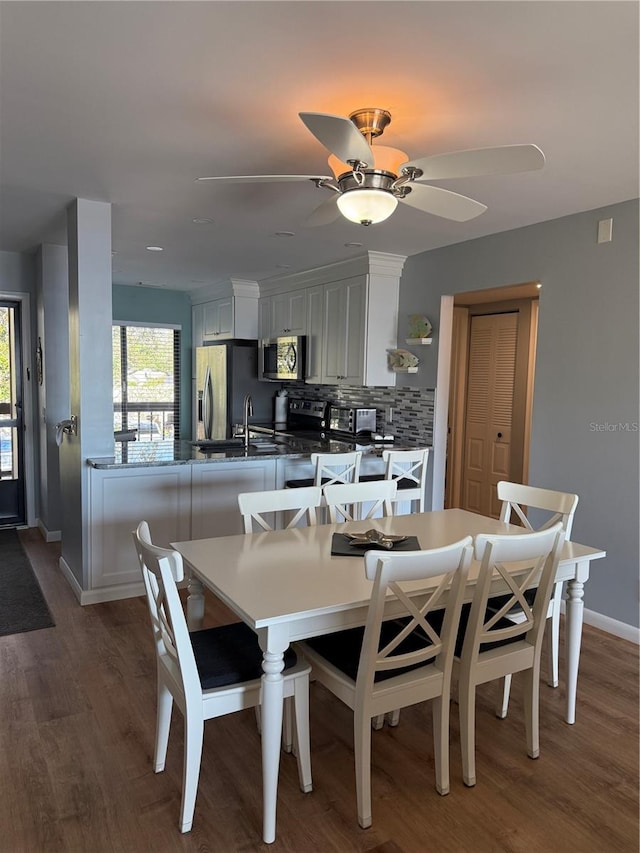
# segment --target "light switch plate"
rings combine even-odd
[[[612,218],[601,220],[598,223],[598,232],[597,243],[611,242],[612,238]]]

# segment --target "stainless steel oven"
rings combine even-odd
[[[305,336],[283,336],[273,339],[260,341],[260,378],[269,380],[282,381],[303,380],[305,376],[305,370],[306,340]]]

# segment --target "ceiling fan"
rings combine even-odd
[[[371,143],[380,136],[391,121],[391,113],[379,108],[358,109],[347,117],[315,112],[303,112],[298,115],[308,129],[331,153],[328,161],[334,175],[273,175],[200,177],[197,181],[246,182],[271,182],[310,181],[318,187],[332,191],[332,195],[313,211],[307,220],[307,225],[325,225],[337,219],[341,214],[351,221],[366,226],[384,221],[393,213],[400,201],[421,211],[459,222],[470,220],[487,210],[486,205],[465,196],[428,184],[434,180],[523,172],[542,168],[545,162],[544,153],[534,144],[521,144],[466,150],[433,155],[410,160],[404,151]]]

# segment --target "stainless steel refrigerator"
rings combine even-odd
[[[258,380],[258,356],[257,341],[236,339],[212,343],[196,348],[196,440],[214,440],[227,439],[233,436],[234,425],[243,424],[243,403],[246,393],[251,395],[253,406],[252,423],[260,422],[267,423],[273,420],[273,398],[277,384]]]

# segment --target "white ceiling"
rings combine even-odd
[[[255,281],[348,258],[366,249],[407,255],[638,196],[638,3],[632,2],[309,2],[1,2],[0,7],[0,250],[31,251],[41,242],[66,242],[63,209],[75,197],[110,201],[113,206],[113,281],[193,290],[234,277]],[[487,213],[467,223],[454,223],[400,205],[389,221],[367,228],[341,220],[324,227],[304,228],[304,219],[329,193],[306,183],[227,185],[193,182],[202,174],[325,174],[327,152],[296,117],[300,110],[344,114],[370,105],[389,109],[394,117],[381,142],[406,150],[411,158],[460,149],[529,142],[539,144],[548,159],[542,172],[442,181],[440,185],[488,204]],[[213,224],[193,224],[196,217],[213,218]],[[164,246],[162,253],[147,252],[147,245]],[[275,237],[276,231],[293,231],[295,236]]]

